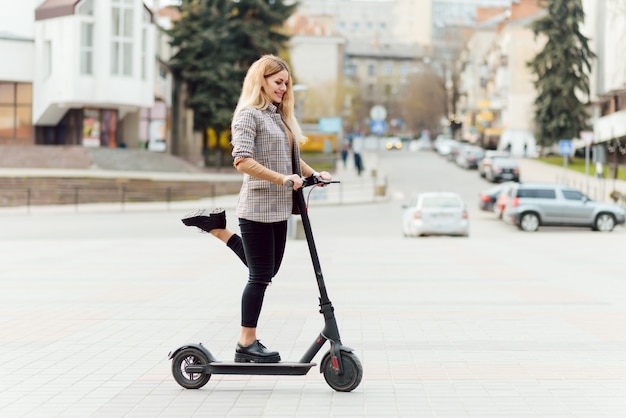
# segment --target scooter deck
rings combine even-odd
[[[316,363],[281,362],[275,363],[260,363],[218,362],[212,362],[206,365],[190,365],[185,368],[186,372],[191,373],[220,374],[264,375],[305,375]]]

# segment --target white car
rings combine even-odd
[[[449,235],[464,236],[469,236],[469,219],[465,204],[461,197],[457,193],[447,192],[426,192],[417,194],[409,205],[404,206],[403,219],[403,236]]]

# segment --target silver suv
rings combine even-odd
[[[514,224],[524,231],[535,231],[541,226],[575,226],[590,227],[594,230],[606,232],[614,230],[615,225],[624,224],[626,219],[626,211],[617,205],[592,201],[578,190],[564,185],[539,183],[519,183],[511,187],[504,212],[503,219]]]

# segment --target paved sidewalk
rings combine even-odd
[[[317,206],[311,212],[318,251],[344,343],[354,348],[364,367],[363,383],[351,394],[330,390],[316,366],[305,376],[213,376],[202,390],[183,390],[172,378],[167,352],[189,342],[203,342],[219,360],[231,360],[238,335],[239,303],[246,275],[245,268],[222,243],[181,224],[179,215],[200,202],[190,202],[167,210],[137,206],[122,213],[116,206],[102,206],[99,210],[0,212],[0,417],[151,417],[521,417],[623,417],[626,410],[626,286],[623,261],[623,230],[601,235],[579,230],[556,233],[520,234],[486,215],[483,221],[491,233],[470,238],[405,239],[386,222],[398,202]],[[308,251],[304,240],[289,240],[282,268],[266,296],[259,337],[287,361],[297,361],[323,326]],[[234,196],[222,197],[230,222],[233,218]],[[541,168],[529,160],[522,169],[539,176]],[[350,177],[349,170],[336,176],[347,182],[372,181]],[[384,224],[372,233],[369,224]]]

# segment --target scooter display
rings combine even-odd
[[[325,320],[323,329],[298,362],[259,363],[247,362],[219,362],[202,343],[192,343],[181,346],[168,354],[172,362],[172,374],[178,385],[188,389],[199,389],[206,385],[213,374],[242,375],[289,375],[294,376],[307,374],[310,369],[317,365],[311,361],[322,348],[327,340],[330,344],[329,349],[321,359],[320,370],[329,386],[336,391],[349,392],[353,390],[360,384],[363,374],[363,369],[360,361],[351,348],[342,344],[333,306],[327,292],[313,236],[303,191],[304,187],[323,186],[340,181],[326,181],[317,176],[303,177],[303,186],[295,192],[295,202],[299,210],[318,286],[320,312]]]

